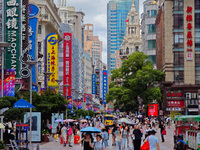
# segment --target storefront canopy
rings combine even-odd
[[[189,115],[185,116],[179,116],[174,119],[177,121],[200,121],[200,115]]]

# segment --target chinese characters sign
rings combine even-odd
[[[186,19],[187,23],[187,28],[186,26],[187,30],[187,49],[186,56],[186,60],[189,61],[193,60],[193,52],[192,48],[193,44],[193,40],[192,37],[193,39],[192,30],[193,25],[192,23],[193,19],[192,12],[193,8],[190,6],[188,6],[186,11],[187,13]]]
[[[96,94],[96,74],[92,74],[92,94]]]
[[[148,104],[148,116],[158,116],[158,104]]]
[[[52,74],[48,80],[48,86],[50,86],[54,87],[58,86],[57,82],[55,80],[59,79],[58,78],[58,35],[54,33],[50,34],[46,37],[46,54],[47,52],[46,57],[46,70],[47,72],[51,72]]]
[[[98,98],[99,98],[100,94],[100,70],[98,69],[95,70],[96,76],[96,92],[95,97]]]
[[[71,76],[72,71],[70,70],[72,70],[71,66],[72,60],[72,34],[70,33],[64,33],[63,36],[63,56],[64,54],[63,59],[63,83],[64,85],[68,84],[69,84],[69,86],[67,90],[68,91],[67,96],[70,96],[71,94],[71,84],[72,80],[71,82],[72,74]],[[65,97],[66,95],[66,87],[64,86],[63,89],[63,93]]]
[[[167,101],[167,106],[170,107],[184,107],[185,105],[184,104],[184,100],[171,100]]]
[[[20,63],[19,58],[21,46],[21,25],[20,18],[21,20],[20,13],[21,15],[20,2],[21,4],[20,0],[6,0],[5,3],[5,38],[6,42],[11,43],[11,45],[6,51],[6,68],[15,70],[16,75],[17,79],[19,77]]]
[[[103,70],[103,104],[107,104],[105,100],[107,100],[105,98],[108,91],[107,86],[108,88],[107,74],[107,70]]]

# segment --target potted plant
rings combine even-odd
[[[43,129],[42,132],[42,142],[49,142],[49,137],[48,139],[49,133],[50,132],[46,129]]]
[[[5,146],[4,141],[0,141],[0,150],[2,150],[6,149],[6,144]]]

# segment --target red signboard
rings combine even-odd
[[[185,105],[184,106],[184,101],[180,100],[168,100],[167,102],[167,106],[170,107],[184,107]]]
[[[158,116],[158,104],[148,104],[148,116]]]
[[[63,36],[63,83],[64,85],[68,84],[69,84],[69,86],[67,90],[68,91],[67,96],[70,96],[71,95],[72,79],[71,80],[72,76],[71,74],[72,72],[72,67],[71,69],[72,63],[72,34],[70,33],[64,33]],[[66,87],[64,86],[63,89],[63,93],[65,97],[66,95]]]

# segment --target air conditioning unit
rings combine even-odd
[[[186,93],[186,97],[187,101],[189,99],[191,99],[191,93]]]

